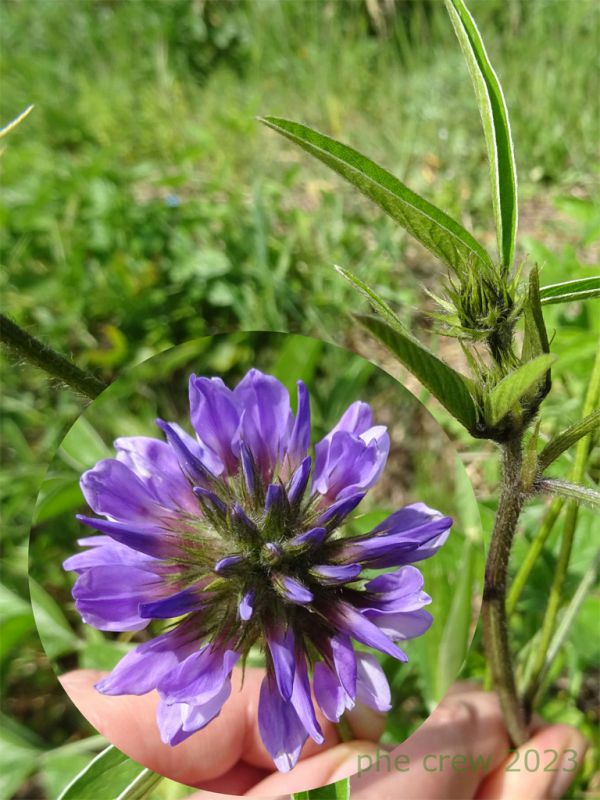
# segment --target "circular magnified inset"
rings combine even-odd
[[[482,582],[483,552],[477,507],[469,481],[448,439],[423,406],[398,382],[362,358],[314,338],[268,333],[246,333],[201,339],[163,353],[134,368],[108,388],[74,424],[59,449],[40,495],[29,549],[34,608],[41,640],[69,696],[94,728],[126,754],[150,769],[186,785],[235,794],[271,786],[273,774],[288,774],[277,786],[293,792],[321,783],[328,754],[343,741],[391,744],[401,742],[425,719],[458,674],[471,640]],[[53,625],[49,626],[45,598],[52,598]]]

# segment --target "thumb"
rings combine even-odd
[[[579,772],[588,744],[586,739],[574,728],[567,725],[561,724],[546,727],[540,730],[527,742],[514,752],[482,783],[476,796],[478,800],[512,800],[516,797],[526,797],[530,800],[552,800],[563,796]]]

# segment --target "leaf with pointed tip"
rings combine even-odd
[[[539,279],[539,274],[537,266],[530,271],[528,293],[523,306],[524,332],[522,351],[522,361],[530,361],[543,354],[549,353],[550,348],[540,300]],[[532,400],[536,397],[540,400],[548,394],[551,388],[551,378],[549,370],[545,375],[543,386],[535,384],[527,398]]]
[[[557,479],[543,478],[536,485],[538,490],[544,492],[560,496],[577,502],[578,503],[589,504],[592,508],[600,510],[600,492],[594,489],[570,482]]]
[[[545,305],[578,301],[592,298],[600,296],[600,275],[598,275],[550,285],[540,288],[540,294],[541,304]]]
[[[336,265],[334,269],[343,277],[359,292],[370,302],[374,310],[380,314],[394,329],[403,331],[403,327],[401,321],[388,304],[374,290],[352,273]]]
[[[356,315],[357,319],[380,341],[397,356],[399,360],[438,400],[458,420],[471,432],[475,429],[478,417],[477,406],[472,395],[470,381],[432,353],[406,330],[392,327],[385,321],[375,317],[364,315]]]
[[[493,426],[497,425],[505,416],[518,406],[521,400],[540,380],[550,368],[556,357],[550,354],[544,354],[524,364],[501,380],[486,397],[487,422]]]
[[[283,135],[328,166],[355,186],[364,194],[377,204],[429,250],[459,274],[482,265],[491,266],[490,256],[467,230],[445,213],[415,193],[391,174],[352,148],[299,123],[276,117],[269,116],[260,119],[264,124]]]
[[[501,264],[507,268],[511,266],[514,254],[517,226],[517,175],[507,107],[500,83],[487,55],[481,35],[472,16],[462,0],[445,0],[450,18],[464,55],[472,80],[477,98],[484,131],[490,166],[493,205],[496,222],[499,255]]]
[[[530,272],[528,292],[524,307],[524,334],[522,355],[523,361],[529,361],[544,353],[549,353],[549,343],[541,306],[538,268],[534,267]]]

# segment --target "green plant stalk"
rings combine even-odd
[[[506,607],[508,618],[513,614],[524,587],[536,562],[540,555],[549,536],[552,531],[565,503],[564,499],[555,497],[548,509],[524,559],[519,568],[509,590]]]
[[[520,435],[506,443],[503,447],[502,488],[486,565],[482,612],[485,649],[494,688],[499,696],[508,732],[514,746],[519,746],[527,740],[527,726],[524,711],[518,698],[509,644],[506,608],[506,591],[508,564],[512,542],[524,501],[524,494],[522,490],[522,439]]]
[[[547,653],[555,631],[557,618],[563,595],[563,590],[572,549],[578,514],[578,505],[576,501],[568,501],[563,534],[557,563],[542,626],[541,640],[532,668],[530,680],[525,691],[524,702],[528,715],[533,708],[540,689],[542,676],[547,664]],[[582,411],[582,417],[589,415],[598,405],[600,397],[600,347],[597,352]],[[576,485],[583,480],[587,460],[591,445],[591,435],[578,440],[575,455],[575,461],[571,478]]]
[[[92,399],[96,398],[106,386],[91,374],[82,370],[66,358],[50,348],[39,340],[32,336],[5,316],[0,314],[0,341],[8,347],[18,358],[22,358],[48,373],[73,389],[80,394]]]

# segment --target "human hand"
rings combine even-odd
[[[202,795],[194,795],[188,800],[207,799],[206,791],[233,795],[282,796],[352,776],[352,800],[396,800],[400,795],[415,800],[471,800],[519,800],[524,797],[534,800],[562,797],[575,776],[588,743],[574,728],[566,725],[540,726],[517,754],[509,754],[509,743],[496,696],[464,682],[454,686],[426,722],[402,745],[388,749],[376,744],[385,724],[384,716],[363,707],[354,709],[348,718],[356,740],[341,743],[335,725],[320,717],[325,743],[319,746],[308,740],[297,766],[290,774],[274,773],[272,761],[262,743],[257,729],[257,705],[263,670],[247,669],[241,692],[241,670],[233,670],[233,692],[217,720],[175,748],[162,744],[155,721],[157,695],[111,697],[99,694],[93,687],[103,674],[83,669],[61,677],[66,693],[96,729],[129,756],[145,766],[176,781],[203,789]],[[530,750],[540,755],[540,764],[532,771],[524,756]],[[554,750],[560,756],[551,764]],[[465,763],[465,770],[455,768]]]

